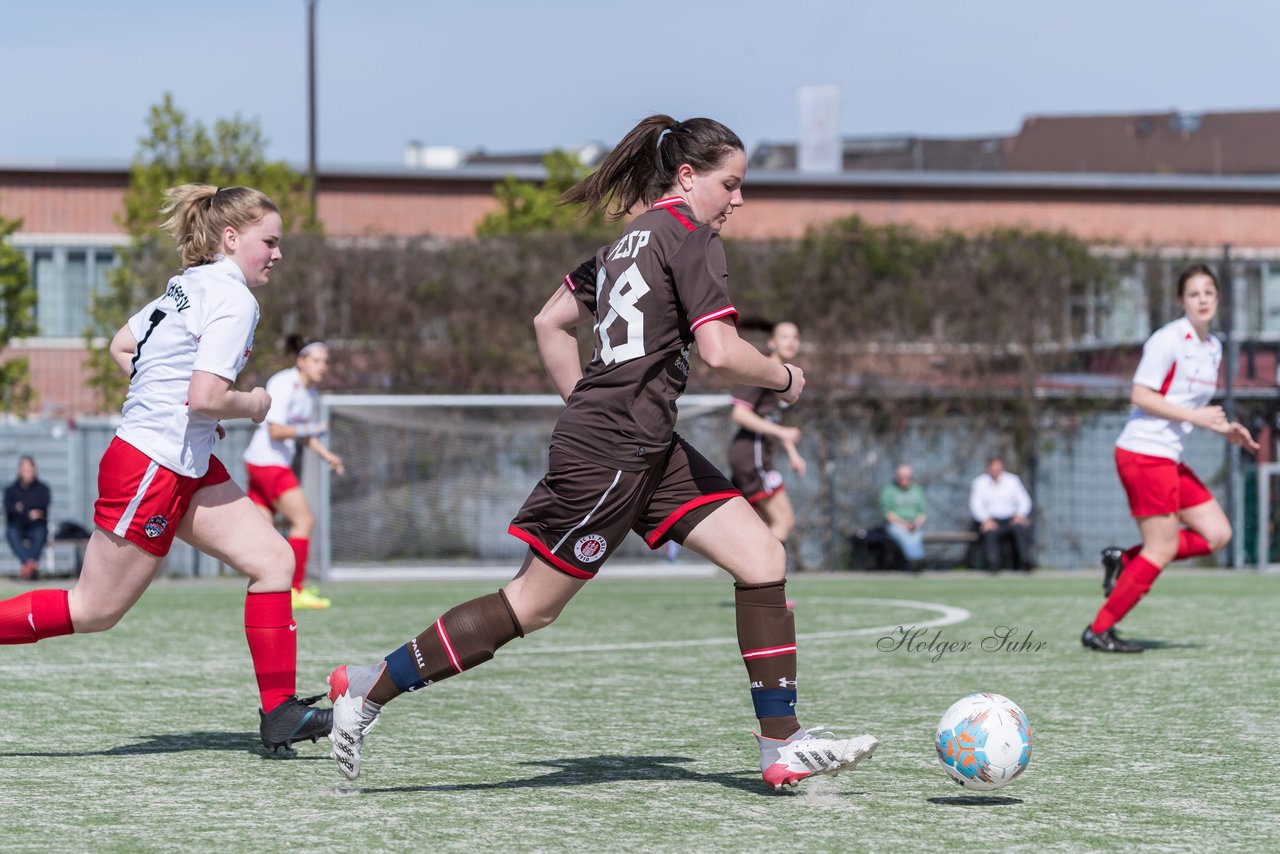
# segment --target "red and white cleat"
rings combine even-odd
[[[374,727],[380,718],[382,706],[367,700],[367,695],[386,666],[385,661],[368,667],[339,666],[330,673],[328,680],[330,686],[329,697],[333,704],[333,724],[329,736],[332,746],[330,755],[337,763],[339,772],[349,780],[355,780],[360,772],[363,739]]]
[[[765,783],[774,790],[795,786],[802,780],[815,775],[836,775],[841,771],[851,769],[864,759],[870,758],[880,742],[869,734],[848,739],[839,739],[827,732],[820,732],[820,727],[810,731],[801,728],[787,740],[772,739],[756,734],[761,752],[761,771]]]

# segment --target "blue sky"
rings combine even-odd
[[[1280,108],[1274,45],[1280,30],[1280,4],[1241,0],[1078,0],[1069,4],[1015,0],[971,0],[967,3],[896,0],[648,0],[464,0],[318,0],[319,159],[322,165],[397,166],[408,140],[508,151],[613,141],[651,112],[713,116],[733,127],[750,147],[763,140],[794,140],[799,133],[795,91],[806,84],[836,84],[842,91],[841,127],[846,134],[909,133],[956,136],[1014,132],[1027,114]],[[135,152],[147,109],[169,91],[188,115],[206,122],[235,115],[258,120],[270,142],[269,155],[301,165],[306,155],[305,0],[117,0],[113,2],[0,0],[0,77],[6,81],[0,130],[0,163],[126,161]]]

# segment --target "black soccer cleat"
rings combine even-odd
[[[1104,652],[1117,653],[1143,653],[1144,647],[1140,644],[1124,640],[1116,635],[1114,628],[1096,634],[1090,627],[1086,627],[1081,638],[1082,645],[1087,649]]]
[[[1104,570],[1104,576],[1103,585],[1104,595],[1109,596],[1113,589],[1124,568],[1123,551],[1115,547],[1107,547],[1102,550],[1101,559]]]
[[[332,708],[318,709],[310,706],[326,695],[322,694],[307,698],[291,697],[268,713],[260,712],[260,733],[263,746],[274,753],[282,747],[289,749],[294,742],[308,740],[314,742],[330,733],[332,726]]]

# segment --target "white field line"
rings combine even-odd
[[[502,656],[595,653],[727,645],[737,644],[735,637],[577,645],[551,645],[533,647],[509,647],[503,650]],[[0,664],[0,674],[27,675],[105,670],[126,666],[133,670],[149,670],[172,669],[179,664],[172,659],[150,660],[130,660],[126,662],[102,660],[91,662],[56,664],[33,662]],[[910,622],[914,628],[931,628],[957,624],[970,618],[970,612],[963,608],[943,604],[911,600],[860,598],[821,598],[810,599],[812,603],[873,605],[931,611],[940,615],[924,622]],[[878,634],[890,632],[907,623],[900,621],[887,625],[797,634],[797,641],[817,641]],[[201,675],[206,676],[216,670],[240,669],[248,666],[247,653],[243,660],[227,661],[208,660],[201,662]],[[299,655],[299,663],[331,663],[329,658]],[[802,608],[806,599],[797,599],[797,605]]]
[[[650,641],[622,643],[578,645],[553,645],[531,648],[517,648],[504,651],[504,655],[526,655],[607,652],[737,644],[737,639],[732,637],[689,640]],[[970,612],[965,609],[949,605],[911,600],[856,598],[824,599],[814,601],[824,603],[868,604],[933,611],[940,615],[928,621],[910,623],[914,628],[928,628],[950,625],[965,621],[970,617]],[[892,632],[906,622],[896,622],[889,625],[797,634],[797,641],[826,640]],[[803,607],[805,599],[797,599],[797,607]]]

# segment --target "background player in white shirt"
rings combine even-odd
[[[190,184],[168,190],[164,227],[175,239],[186,270],[170,279],[163,294],[134,315],[110,342],[110,353],[130,380],[122,421],[99,466],[95,529],[86,548],[81,575],[72,590],[39,590],[0,602],[0,644],[28,643],[60,635],[106,631],[117,623],[149,586],[176,536],[249,577],[244,626],[261,698],[260,729],[263,745],[272,750],[328,733],[332,711],[312,708],[295,696],[296,642],[289,592],[293,563],[288,545],[232,480],[212,450],[222,419],[247,418],[261,423],[271,403],[264,387],[239,392],[231,386],[251,353],[259,306],[249,289],[265,285],[281,255],[282,221],[275,203],[257,189]]]
[[[1081,637],[1084,647],[1105,652],[1142,652],[1142,645],[1118,638],[1113,627],[1142,599],[1164,567],[1174,560],[1209,554],[1225,546],[1232,536],[1230,523],[1216,499],[1182,460],[1184,439],[1195,425],[1218,433],[1231,443],[1252,452],[1259,448],[1246,427],[1228,420],[1222,407],[1209,405],[1216,388],[1222,353],[1221,343],[1208,332],[1218,307],[1219,290],[1216,276],[1208,266],[1196,264],[1183,271],[1178,280],[1178,296],[1186,315],[1154,332],[1144,346],[1142,358],[1135,373],[1131,399],[1134,407],[1117,443],[1114,458],[1143,542],[1125,551],[1110,548],[1103,551],[1105,602]]]
[[[322,342],[305,343],[291,338],[290,348],[296,355],[295,367],[278,372],[267,381],[266,389],[272,400],[266,419],[257,428],[244,455],[248,479],[248,496],[273,523],[277,511],[289,522],[288,542],[293,551],[295,561],[291,592],[293,608],[320,609],[331,607],[330,599],[320,596],[315,588],[305,586],[307,560],[314,519],[293,469],[300,439],[339,475],[344,473],[343,461],[320,441],[328,427],[318,420],[318,386],[328,371],[328,347]]]

